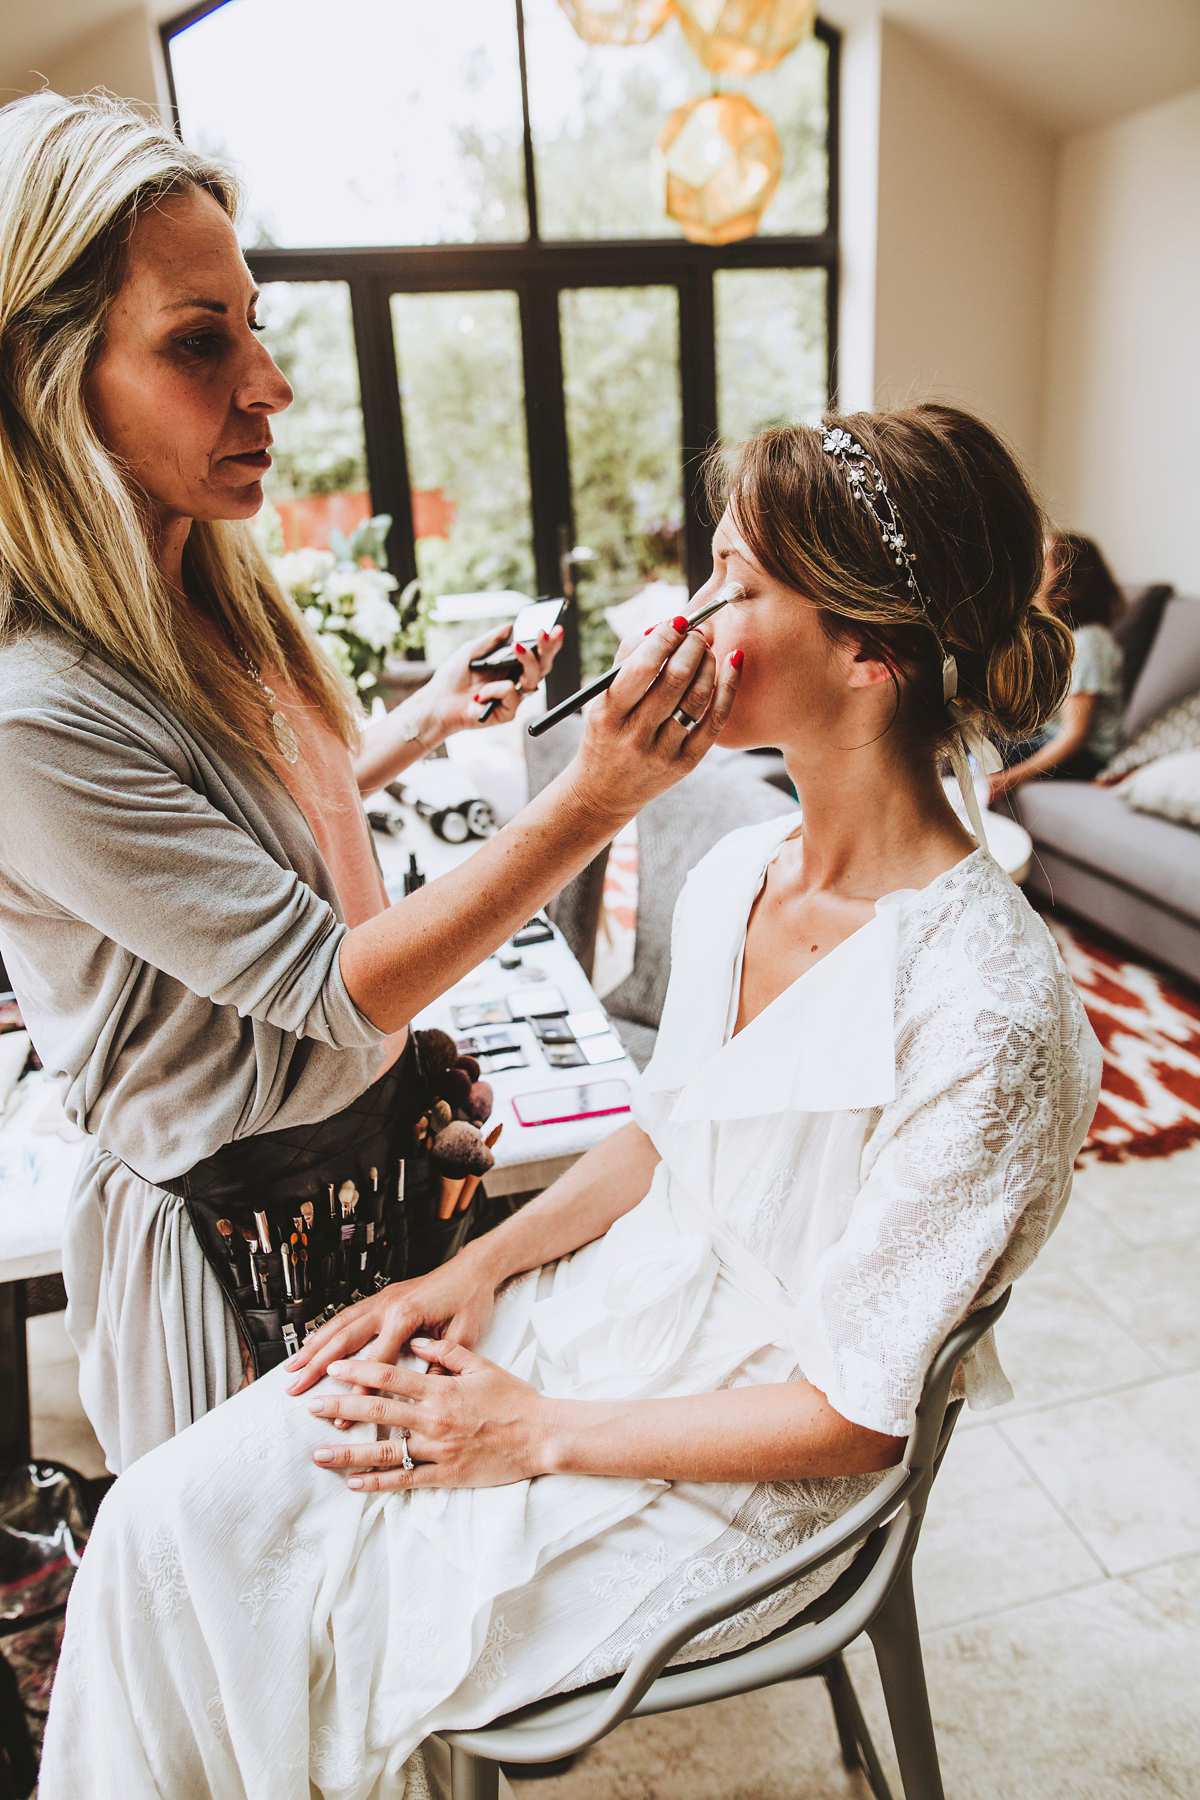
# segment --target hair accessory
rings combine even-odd
[[[844,472],[852,493],[871,513],[879,527],[884,545],[898,567],[904,571],[907,586],[928,627],[933,634],[943,655],[942,670],[943,701],[948,707],[957,695],[958,673],[955,658],[947,650],[933,621],[916,579],[914,561],[908,548],[899,517],[878,464],[850,434],[839,426],[823,431],[822,446]]]
[[[822,447],[844,473],[854,497],[863,504],[876,520],[885,547],[905,574],[906,586],[942,653],[942,699],[958,729],[950,743],[950,763],[961,792],[969,823],[979,845],[987,851],[988,844],[968,759],[970,753],[984,772],[989,772],[989,751],[997,764],[1000,758],[972,726],[964,703],[957,699],[958,673],[956,660],[946,647],[932,619],[916,578],[914,561],[908,549],[901,522],[879,466],[870,455],[844,428],[830,427],[823,430]]]

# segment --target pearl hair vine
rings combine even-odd
[[[905,575],[906,585],[927,626],[933,634],[943,655],[942,670],[943,702],[949,707],[957,696],[958,676],[956,660],[947,650],[933,621],[916,579],[914,560],[908,548],[898,512],[887,488],[881,469],[867,451],[844,428],[832,427],[823,431],[822,448],[843,472],[853,496],[867,508],[878,525],[885,548]]]

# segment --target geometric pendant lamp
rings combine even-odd
[[[591,44],[630,46],[646,42],[657,34],[671,13],[673,0],[558,0],[580,39]]]
[[[688,42],[709,71],[747,76],[774,68],[814,27],[817,0],[675,0],[675,9]]]
[[[683,104],[668,119],[658,139],[659,175],[665,175],[665,209],[690,241],[711,245],[723,245],[752,235],[777,186],[782,168],[782,149],[772,121],[742,95],[731,93],[706,96]]]

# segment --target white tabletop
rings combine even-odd
[[[485,1179],[488,1192],[496,1195],[544,1188],[583,1153],[629,1120],[627,1112],[540,1126],[522,1126],[513,1108],[514,1099],[613,1079],[631,1089],[639,1071],[627,1056],[590,1067],[551,1068],[532,1026],[516,1018],[509,1028],[518,1039],[529,1066],[515,1070],[484,1072],[496,1099],[488,1130],[503,1123],[503,1132],[493,1151],[495,1166]],[[559,994],[571,1015],[603,1010],[594,990],[557,929],[552,940],[521,948],[522,965],[507,971],[491,956],[413,1020],[418,1028],[437,1027],[462,1040],[467,1029],[456,1022],[452,1009],[513,998],[536,1014],[542,995]],[[394,839],[374,833],[387,888],[393,899],[401,897],[410,851],[430,879],[461,863],[478,845],[478,839],[457,847],[441,843],[422,820],[404,807],[402,836]]]

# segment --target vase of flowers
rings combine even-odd
[[[378,515],[359,524],[349,541],[338,531],[331,531],[329,550],[307,547],[270,557],[271,567],[284,590],[301,610],[325,654],[354,684],[368,705],[380,690],[379,681],[387,654],[404,649],[408,631],[400,609],[391,598],[400,584],[387,570],[385,540],[392,521],[388,515]],[[400,596],[402,607],[408,594]]]

